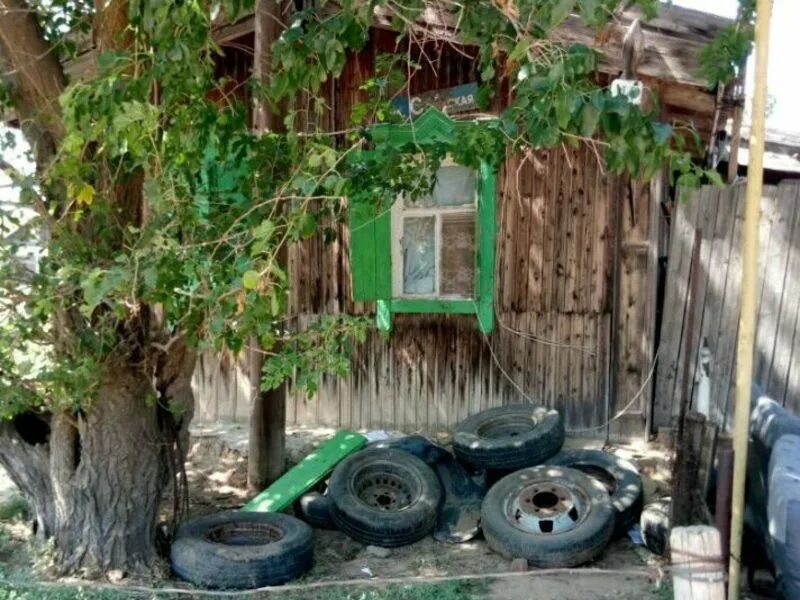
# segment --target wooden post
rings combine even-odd
[[[731,499],[732,487],[733,452],[728,439],[724,444],[720,444],[718,452],[717,481],[715,511],[716,524],[721,536],[722,553],[723,557],[729,557],[730,548]],[[726,573],[728,568],[727,562],[724,566]]]
[[[251,492],[259,492],[282,474],[285,466],[286,383],[265,393],[261,389],[260,382],[264,356],[255,339],[250,341],[249,358],[249,369],[251,408],[248,453],[248,487]],[[263,83],[268,82],[272,68],[272,46],[284,30],[290,4],[283,0],[257,0],[255,10],[255,34],[253,79]],[[280,130],[283,124],[281,111],[275,112],[256,96],[253,119],[254,128],[258,133]],[[284,244],[277,251],[277,262],[285,272],[287,261],[287,250]]]
[[[736,371],[736,398],[733,436],[734,456],[734,467],[728,599],[735,600],[740,596],[741,553],[745,502],[745,488],[754,346],[756,325],[756,290],[758,278],[758,261],[760,206],[763,184],[763,161],[767,91],[767,75],[769,26],[772,4],[772,0],[758,0],[756,10],[755,47],[756,53],[756,71],[749,150],[749,159],[742,247],[741,303],[738,336]]]
[[[690,418],[689,411],[691,396],[690,358],[692,353],[691,343],[699,288],[699,274],[701,266],[700,255],[702,243],[702,231],[696,228],[691,256],[689,284],[690,290],[688,295],[684,331],[685,344],[681,403],[679,408],[678,427],[675,444],[675,458],[672,494],[672,508],[671,523],[680,526],[691,524],[694,513],[693,490],[697,482],[696,471],[693,467],[694,453],[699,451],[700,445],[696,443],[694,432],[694,419]]]
[[[610,345],[608,363],[606,410],[606,423],[605,442],[609,442],[611,431],[611,425],[610,420],[613,414],[619,388],[619,373],[621,336],[620,335],[620,320],[621,308],[620,304],[621,290],[623,214],[626,191],[630,180],[628,176],[623,175],[617,178],[615,199],[613,231],[614,231],[613,262],[612,300],[610,324]]]
[[[704,500],[701,494],[700,475],[706,417],[700,413],[694,412],[688,412],[683,419],[684,425],[684,434],[681,441],[676,450],[677,454],[674,471],[672,492],[671,519],[672,526],[684,526],[705,521]]]
[[[674,527],[670,536],[671,558],[674,596],[674,600],[723,600],[725,595],[720,536],[716,528],[708,526]]]

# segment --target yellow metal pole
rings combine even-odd
[[[755,85],[752,109],[745,211],[743,230],[742,253],[741,308],[739,326],[736,369],[736,393],[734,435],[734,466],[729,574],[728,600],[737,600],[740,594],[741,556],[745,495],[745,488],[755,329],[756,325],[756,294],[759,236],[760,205],[763,185],[763,158],[765,127],[765,111],[767,96],[767,70],[769,25],[773,0],[758,0],[756,12],[755,44],[756,60]]]

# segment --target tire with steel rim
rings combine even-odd
[[[565,436],[563,419],[557,411],[534,405],[526,404],[492,408],[470,416],[457,426],[453,439],[453,449],[459,460],[477,468],[496,470],[515,470],[540,464],[557,453],[563,445]]]
[[[384,547],[396,547],[410,544],[428,535],[435,525],[438,507],[442,496],[441,485],[434,471],[420,459],[400,450],[384,448],[368,448],[350,456],[337,466],[330,479],[328,494],[331,501],[331,517],[338,528],[352,538],[363,543]]]
[[[606,489],[596,480],[577,470],[562,467],[539,466],[518,471],[503,478],[490,489],[482,504],[482,528],[487,542],[494,551],[509,558],[526,558],[532,566],[547,568],[573,567],[590,561],[598,556],[611,539],[615,524],[615,513]]]
[[[225,511],[190,520],[180,525],[171,549],[171,561],[174,572],[181,578],[201,587],[224,589],[243,589],[282,584],[297,577],[310,568],[313,554],[312,531],[307,524],[289,515],[278,513],[260,513],[241,511]]]
[[[562,451],[547,461],[549,465],[563,466],[579,470],[595,478],[605,487],[609,494],[616,513],[616,524],[615,535],[624,535],[638,519],[643,506],[643,491],[642,480],[636,467],[630,462],[609,452],[595,449],[568,449]]]

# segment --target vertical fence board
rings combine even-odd
[[[720,190],[707,187],[695,192],[687,203],[678,206],[674,224],[667,278],[661,354],[657,386],[657,425],[668,425],[677,413],[682,392],[676,384],[680,379],[683,348],[691,336],[692,354],[690,375],[694,378],[700,346],[707,346],[711,356],[711,380],[712,420],[725,429],[731,425],[740,298],[741,266],[741,239],[744,185],[737,185]],[[794,354],[800,351],[798,334],[800,305],[800,186],[796,182],[783,182],[779,186],[765,186],[761,204],[760,241],[760,263],[758,287],[758,319],[754,379],[771,397],[795,410],[800,386],[800,358]],[[684,260],[694,225],[703,228],[702,272],[700,301],[698,305],[699,325],[695,332],[684,331],[685,296],[690,274]]]

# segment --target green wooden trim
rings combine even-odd
[[[452,120],[436,108],[430,107],[422,115],[412,122],[400,124],[379,124],[370,128],[369,133],[370,137],[374,142],[386,144],[398,148],[411,144],[415,145],[421,142],[431,142],[436,141],[451,142],[455,132],[460,129],[465,129],[472,124],[468,121],[456,121]]]
[[[387,207],[382,207],[382,211],[376,219],[375,226],[375,243],[374,250],[376,254],[375,261],[375,279],[376,299],[390,298],[392,294],[392,259],[391,236],[392,227],[391,220],[391,206]]]
[[[496,230],[496,171],[487,163],[482,163],[480,169],[480,185],[477,216],[476,287],[476,299],[392,298],[391,255],[391,220],[388,216],[375,224],[373,249],[376,255],[370,258],[375,267],[376,325],[382,331],[392,330],[392,313],[429,313],[476,314],[481,332],[490,333],[494,327],[495,244]],[[436,108],[430,108],[412,123],[394,124],[380,124],[370,128],[370,138],[379,146],[383,144],[396,148],[423,145],[427,142],[452,142],[455,132],[472,124],[467,121],[454,121]]]
[[[494,314],[493,305],[495,280],[496,196],[496,173],[485,161],[481,166],[481,187],[478,202],[478,254],[477,258],[478,272],[478,319],[481,330],[485,333],[492,332],[494,324]]]
[[[415,298],[393,298],[390,302],[390,308],[392,312],[399,313],[440,313],[463,314],[476,314],[476,302],[470,299]]]
[[[375,276],[376,270],[376,255],[374,246],[375,238],[375,225],[376,207],[363,204],[351,203],[349,211],[349,226],[351,238],[350,255],[353,284],[353,299],[359,301],[375,300],[376,296]]]
[[[378,300],[376,304],[376,326],[380,331],[389,332],[392,330],[392,309],[390,304],[391,300]]]

